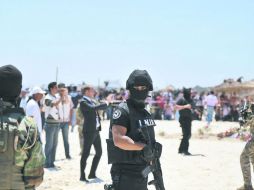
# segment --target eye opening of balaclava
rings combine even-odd
[[[133,87],[131,87],[129,91],[130,91],[130,98],[134,99],[138,101],[145,101],[145,100],[148,96],[148,92],[149,92],[147,88],[143,90],[139,90]]]

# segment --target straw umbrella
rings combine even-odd
[[[221,93],[223,92],[231,94],[234,93],[238,94],[241,97],[250,96],[254,96],[254,81],[249,81],[241,83],[242,82],[231,81],[233,82],[226,82],[214,87],[213,90],[217,93]]]

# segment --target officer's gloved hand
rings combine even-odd
[[[149,145],[145,145],[145,146],[142,150],[142,157],[146,162],[150,162],[155,159],[154,149],[150,146]]]
[[[156,142],[154,144],[154,149],[153,150],[155,158],[160,158],[161,157],[162,149],[162,145],[160,143]]]

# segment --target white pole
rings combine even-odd
[[[58,65],[56,68],[56,82],[58,82]]]

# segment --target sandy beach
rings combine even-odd
[[[216,136],[217,133],[222,132],[233,127],[238,127],[238,123],[226,122],[213,122],[210,130],[201,137],[198,131],[205,126],[205,122],[194,121],[192,129],[193,136],[190,142],[190,152],[195,156],[184,156],[177,153],[181,135],[181,129],[177,121],[156,121],[156,130],[157,140],[163,144],[163,151],[161,161],[165,186],[167,190],[171,189],[178,190],[233,190],[242,185],[242,177],[239,158],[241,152],[245,144],[245,142],[232,138],[226,138],[219,140]],[[37,190],[78,190],[82,189],[91,190],[102,190],[105,183],[111,183],[110,172],[110,165],[107,164],[107,156],[105,139],[107,138],[109,122],[103,120],[101,134],[103,149],[103,155],[97,171],[97,176],[99,179],[93,180],[88,183],[80,182],[79,177],[80,149],[77,129],[69,135],[70,149],[72,160],[65,159],[62,136],[59,132],[59,140],[55,165],[61,167],[57,170],[53,169],[45,169],[45,180]],[[94,152],[93,149],[89,158],[86,173],[89,173],[92,156]],[[151,186],[149,190],[156,189]],[[148,177],[152,179],[152,174]]]

